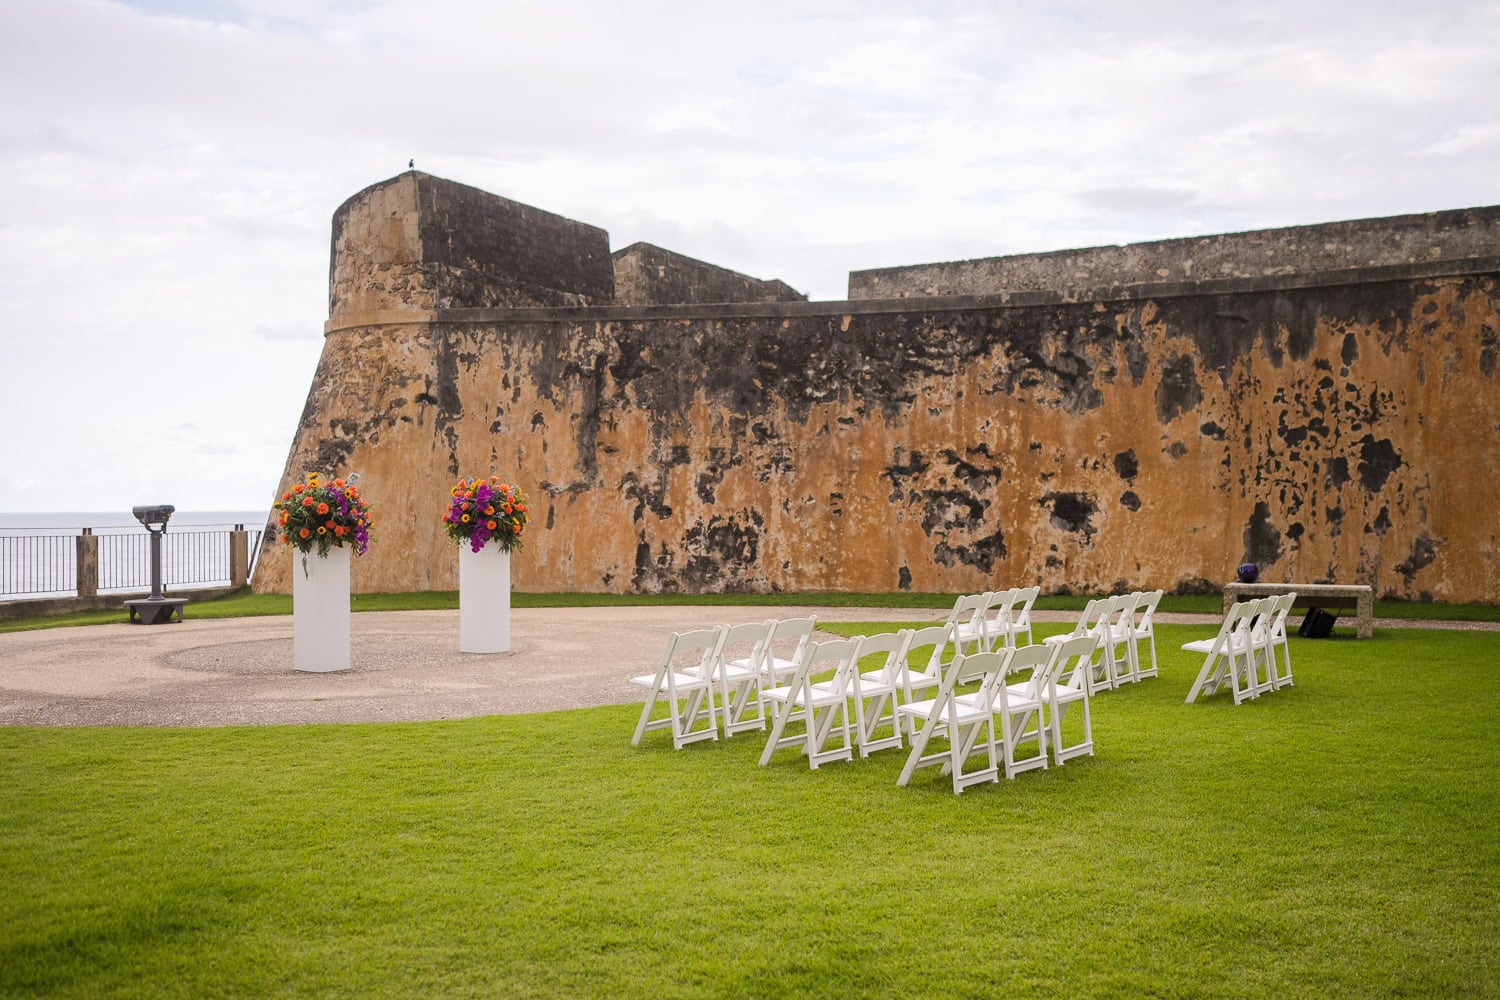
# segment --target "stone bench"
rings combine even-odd
[[[1356,637],[1369,638],[1373,633],[1373,589],[1367,585],[1315,584],[1286,582],[1282,583],[1247,583],[1233,582],[1225,585],[1223,592],[1223,609],[1226,614],[1233,604],[1242,600],[1281,594],[1294,590],[1297,595],[1293,607],[1348,608],[1352,600],[1356,612]]]

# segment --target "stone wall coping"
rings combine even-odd
[[[346,329],[407,325],[472,325],[505,323],[588,322],[769,318],[931,313],[1133,301],[1199,296],[1214,296],[1380,283],[1440,277],[1500,274],[1500,255],[1471,258],[1344,269],[1303,274],[1135,284],[1071,291],[1065,293],[1028,291],[978,296],[945,296],[765,303],[724,303],[636,306],[611,305],[599,306],[422,310],[380,310],[336,315],[325,322],[325,336]]]

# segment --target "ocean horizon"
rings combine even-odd
[[[0,532],[44,531],[49,532],[67,531],[78,532],[85,528],[114,533],[124,529],[145,530],[128,509],[111,511],[87,512],[49,511],[45,512],[0,512]],[[170,518],[167,528],[169,533],[175,528],[231,528],[240,523],[250,530],[263,529],[270,517],[271,507],[260,510],[196,511],[178,510]]]

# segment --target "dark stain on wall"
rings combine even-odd
[[[1141,502],[1137,494],[1132,491],[1125,491],[1120,498],[1120,505],[1133,512],[1139,510],[1141,506]]]
[[[1162,424],[1167,424],[1182,414],[1196,410],[1202,400],[1202,389],[1198,382],[1195,361],[1191,355],[1179,354],[1167,359],[1162,366],[1161,380],[1156,391],[1156,409],[1158,417]]]
[[[1271,522],[1271,513],[1269,504],[1261,500],[1256,505],[1244,531],[1244,561],[1255,563],[1263,568],[1272,565],[1281,557],[1281,534]]]
[[[1079,492],[1055,492],[1044,494],[1038,502],[1049,512],[1051,525],[1058,530],[1083,536],[1085,542],[1090,541],[1096,530],[1091,520],[1098,512],[1098,505],[1093,496]]]
[[[1423,536],[1414,539],[1408,558],[1395,567],[1398,573],[1407,578],[1408,582],[1421,570],[1435,562],[1438,545],[1430,538]]]
[[[1116,473],[1128,483],[1133,483],[1139,472],[1139,465],[1133,449],[1116,453],[1113,459],[1113,463]]]
[[[1388,439],[1375,440],[1372,435],[1366,435],[1360,440],[1361,456],[1358,469],[1362,486],[1371,494],[1378,494],[1384,487],[1387,481],[1403,464],[1401,457],[1396,451],[1392,442]]]

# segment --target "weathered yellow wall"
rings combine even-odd
[[[455,476],[501,474],[533,495],[534,529],[513,565],[515,588],[534,591],[725,590],[959,591],[1039,582],[1046,591],[1104,591],[1121,586],[1203,590],[1227,579],[1245,557],[1261,563],[1264,579],[1362,581],[1384,594],[1458,601],[1500,600],[1493,470],[1500,459],[1496,275],[1394,275],[1308,288],[1229,284],[1133,301],[1000,305],[994,300],[426,313],[423,323],[358,326],[355,310],[335,317],[286,469],[287,482],[307,471],[363,474],[362,492],[378,505],[372,551],[353,568],[356,591],[454,589],[456,557],[437,523]],[[286,551],[268,549],[256,571],[257,591],[290,590]]]

